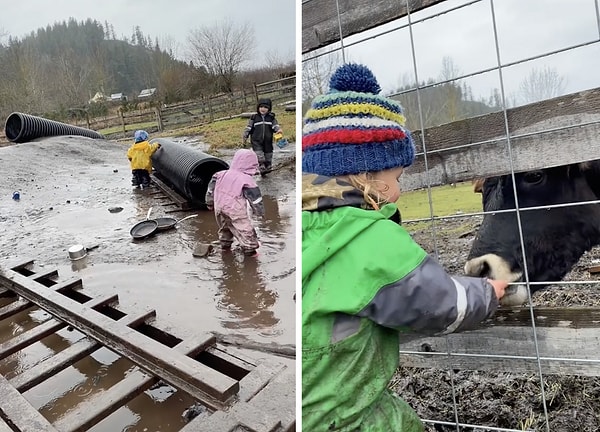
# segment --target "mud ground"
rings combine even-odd
[[[390,386],[414,408],[421,418],[441,422],[455,423],[457,417],[460,423],[474,426],[457,429],[456,425],[426,424],[426,431],[488,431],[485,427],[518,430],[546,431],[546,422],[541,397],[540,374],[519,374],[504,370],[496,372],[405,368],[400,367]],[[543,374],[549,428],[550,432],[594,432],[600,430],[600,378],[593,377]],[[444,220],[442,224],[437,223],[435,239],[431,229],[413,231],[413,238],[430,253],[438,252],[440,261],[449,272],[463,275],[463,267],[477,228],[481,222],[481,217],[472,217]],[[587,268],[600,262],[600,248],[596,247],[586,254],[563,280],[591,282],[581,285],[556,285],[535,293],[532,297],[533,306],[565,307],[572,306],[600,306],[600,275],[589,274]],[[456,414],[454,408],[453,387],[456,400]],[[410,223],[404,225],[411,231]]]
[[[155,325],[184,340],[201,332],[212,332],[261,345],[293,346],[295,342],[295,193],[294,144],[275,152],[274,164],[282,168],[257,181],[263,193],[266,217],[255,221],[261,244],[258,257],[248,259],[238,250],[223,254],[217,247],[207,258],[193,257],[192,252],[199,243],[217,243],[217,229],[212,211],[177,211],[156,193],[157,187],[141,190],[132,188],[129,164],[125,154],[130,143],[89,139],[84,137],[52,137],[0,148],[0,266],[33,258],[37,269],[58,269],[60,280],[78,277],[83,280],[84,290],[96,295],[115,291],[119,296],[119,308],[130,313],[156,309]],[[128,232],[135,223],[144,219],[150,206],[154,217],[169,216],[179,219],[192,214],[199,214],[174,228],[143,241],[134,241]],[[97,362],[106,366],[101,374],[88,368],[97,388],[100,376],[112,381],[132,366],[116,359],[108,350],[98,353]],[[51,417],[58,417],[66,409],[43,389],[29,400]],[[40,354],[41,348],[29,356],[10,358],[0,364],[0,373],[29,367]],[[92,390],[78,378],[66,376],[61,384],[65,392],[77,394]],[[127,430],[146,430],[136,414],[128,413],[110,427],[115,430],[128,423]],[[40,317],[25,316],[11,328],[0,331],[0,336],[19,333]],[[76,243],[92,249],[83,260],[70,261],[67,249]],[[254,349],[246,351],[253,359],[273,358],[272,353]],[[186,401],[170,397],[171,411],[184,410]],[[179,140],[202,150],[204,146],[196,138]],[[217,155],[228,162],[232,159],[233,150]],[[276,357],[294,371],[294,360]],[[169,396],[149,393],[148,399],[161,400]],[[20,191],[20,200],[12,200],[13,191]],[[50,382],[46,389],[58,385]],[[163,425],[159,430],[172,430]]]

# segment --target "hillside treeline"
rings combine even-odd
[[[108,23],[101,23],[91,19],[79,22],[72,18],[41,28],[21,39],[10,37],[5,44],[0,45],[0,118],[4,119],[10,112],[19,111],[61,120],[80,115],[87,109],[92,116],[106,112],[114,103],[88,104],[89,100],[99,92],[107,96],[118,92],[128,96],[131,105],[141,90],[155,87],[157,91],[154,102],[169,103],[198,98],[220,92],[214,80],[205,67],[176,59],[171,50],[161,47],[158,40],[143,34],[138,26],[134,29],[130,38],[117,39],[113,27]],[[236,83],[239,87],[251,81],[276,79],[279,70],[270,69],[239,72]]]

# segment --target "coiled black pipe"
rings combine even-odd
[[[161,148],[152,155],[153,166],[159,176],[167,180],[177,191],[196,205],[204,206],[207,187],[213,174],[222,170],[228,169],[229,165],[225,161],[184,145],[160,138],[150,140],[151,143],[161,143]]]
[[[5,124],[5,134],[9,141],[19,143],[26,142],[36,138],[52,136],[67,135],[76,135],[99,139],[104,139],[104,136],[92,130],[71,125],[26,114],[16,112],[9,115]]]

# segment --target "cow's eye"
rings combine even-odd
[[[523,178],[526,183],[534,185],[540,183],[543,179],[543,172],[541,171],[535,171],[531,172],[525,173]]]

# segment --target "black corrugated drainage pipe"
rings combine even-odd
[[[184,145],[160,138],[150,140],[151,143],[161,143],[161,148],[152,156],[153,166],[159,176],[165,179],[182,195],[196,205],[205,206],[205,196],[208,184],[214,173],[230,168],[225,161]]]
[[[104,139],[104,136],[92,130],[34,116],[17,112],[8,115],[5,125],[5,134],[9,141],[19,143],[27,142],[34,139],[42,137],[65,135],[75,135],[98,139]]]

